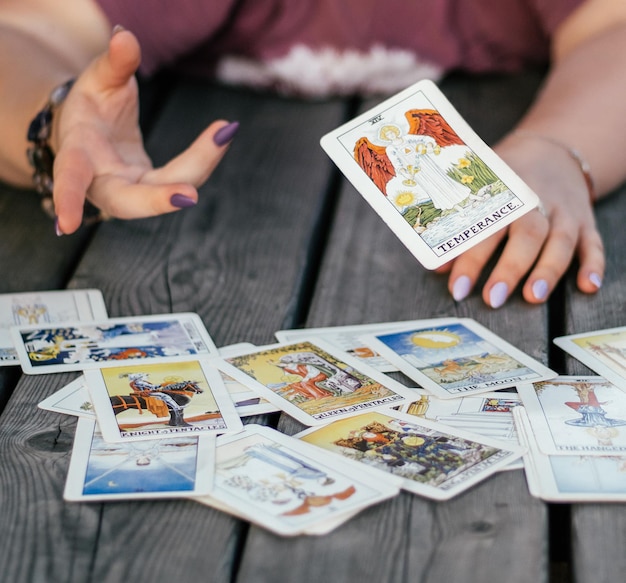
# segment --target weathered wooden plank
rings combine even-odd
[[[575,290],[575,281],[573,277],[568,280],[565,296],[566,318],[563,333],[570,334],[626,325],[624,294],[626,283],[626,256],[623,251],[626,244],[626,236],[623,225],[626,214],[626,188],[623,187],[609,198],[597,205],[596,216],[606,249],[607,261],[606,275],[601,289],[595,296],[587,296]],[[571,550],[574,579],[577,583],[593,583],[623,580],[626,564],[626,503],[572,504],[572,545]],[[596,374],[574,359],[568,356],[565,360],[567,374]]]
[[[570,334],[626,325],[626,306],[624,302],[624,291],[626,267],[626,256],[624,249],[626,238],[624,231],[624,218],[626,211],[626,187],[623,187],[596,205],[596,220],[603,239],[607,261],[605,277],[601,289],[595,295],[586,295],[576,290],[575,277],[568,278],[564,296],[565,313],[563,334]],[[592,374],[590,370],[575,359],[567,357],[566,362],[567,371],[572,374]]]
[[[623,579],[626,566],[626,559],[623,552],[626,547],[626,504],[612,504],[577,504],[572,507],[572,561],[574,580],[578,583],[609,583]]]
[[[0,182],[0,265],[2,265],[4,276],[0,281],[0,293],[64,289],[91,235],[93,228],[80,230],[73,238],[56,236],[53,222],[41,209],[38,196],[33,192],[13,188]],[[19,367],[0,367],[0,412],[4,408],[20,376]]]
[[[414,500],[410,495],[403,495],[361,513],[329,534],[317,537],[281,538],[258,528],[251,528],[245,550],[242,556],[237,581],[259,583],[305,581],[384,581],[390,583],[400,583],[412,579],[406,577],[403,556],[408,542],[404,535]],[[429,532],[431,523],[427,515],[421,527]]]
[[[434,504],[435,523],[431,533],[436,539],[425,561],[416,550],[424,539],[428,540],[421,530],[419,516],[413,521],[409,530],[413,542],[408,553],[411,561],[409,572],[415,576],[421,572],[424,581],[431,583],[439,581],[455,581],[461,583],[495,581],[502,580],[504,572],[506,581],[523,582],[539,582],[547,580],[548,548],[546,515],[544,506],[530,496],[521,470],[500,473],[464,494],[444,504]]]
[[[41,209],[38,196],[34,192],[19,190],[0,183],[0,259],[5,275],[0,282],[0,293],[61,289],[65,287],[91,235],[91,229],[82,229],[73,237],[57,237],[54,231],[54,223]]]
[[[36,379],[21,377],[20,367],[3,367],[0,371],[0,404],[4,410],[0,422],[0,526],[9,544],[3,544],[0,553],[0,572],[16,581],[73,581],[73,570],[88,572],[92,552],[82,553],[83,545],[95,544],[100,509],[87,506],[64,505],[62,501],[63,475],[72,441],[75,422],[70,418],[37,410],[37,402],[69,381],[73,375],[55,375]],[[72,237],[56,237],[52,220],[43,213],[36,194],[1,185],[0,192],[0,260],[5,272],[0,287],[2,293],[48,290],[65,288],[91,236],[93,229],[82,229]],[[68,522],[75,526],[70,530],[63,528]],[[4,409],[12,392],[13,397]],[[32,552],[38,546],[41,552]]]
[[[38,401],[70,381],[76,375],[64,374],[44,377],[22,377],[0,420],[0,448],[2,460],[0,467],[0,523],[6,543],[0,550],[0,569],[4,577],[14,581],[86,581],[85,574],[89,572],[93,546],[97,543],[100,506],[68,504],[63,503],[62,494],[75,424],[74,418],[36,409]]]
[[[523,473],[518,471],[496,475],[457,498],[445,503],[434,503],[406,493],[378,507],[366,511],[336,531],[320,539],[282,542],[256,529],[251,530],[238,582],[313,580],[335,579],[345,581],[379,580],[392,581],[496,581],[505,576],[507,581],[541,581],[547,578],[548,550],[547,510],[544,504],[529,495]],[[459,305],[454,302],[447,291],[445,277],[425,272],[355,191],[344,183],[307,322],[310,327],[449,316],[473,317],[523,350],[546,363],[548,352],[546,307],[527,306],[517,293],[503,310],[493,311],[484,306],[478,292]],[[480,134],[495,139],[523,112],[519,87],[502,79],[486,79],[483,85],[459,77],[443,86],[461,112],[468,118]],[[291,434],[298,427],[291,420],[283,418],[279,427]],[[485,118],[485,112],[493,109],[485,104],[498,102],[500,116]],[[284,572],[280,572],[280,565],[290,565]]]

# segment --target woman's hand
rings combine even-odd
[[[523,298],[530,303],[545,302],[574,259],[579,259],[577,285],[584,293],[593,293],[600,288],[605,267],[603,244],[595,223],[592,205],[584,177],[578,164],[563,147],[538,137],[512,133],[494,149],[527,183],[540,197],[543,208],[531,211],[504,229],[468,251],[440,270],[444,272],[449,271],[449,291],[457,301],[464,299],[471,291],[490,258],[506,239],[501,253],[482,290],[482,297],[487,304],[494,308],[501,307],[519,283],[525,279],[522,289]]]
[[[86,198],[106,216],[128,219],[152,216],[195,205],[198,197],[197,188],[206,181],[225,153],[227,146],[237,129],[237,124],[216,120],[183,152],[160,168],[155,168],[145,151],[138,123],[138,89],[134,75],[140,63],[140,47],[133,33],[118,29],[112,36],[107,51],[95,59],[77,79],[66,100],[56,113],[52,135],[52,146],[56,153],[54,165],[54,198],[58,234],[73,233],[81,225],[84,202]]]

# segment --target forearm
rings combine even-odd
[[[626,68],[623,63],[623,57],[626,52],[626,24],[618,24],[575,46],[555,63],[538,98],[518,126],[535,133],[550,137],[580,152],[591,168],[597,195],[602,196],[613,190],[626,180],[626,133],[620,130],[620,126],[626,118]]]
[[[52,88],[70,78],[78,75],[97,53],[103,42],[105,48],[107,38],[104,26],[95,19],[86,17],[83,24],[75,19],[55,15],[56,5],[49,13],[46,8],[51,4],[61,4],[61,11],[72,11],[74,5],[93,9],[83,0],[76,0],[68,6],[61,3],[23,1],[19,4],[5,1],[0,3],[0,56],[0,104],[0,131],[3,137],[0,141],[0,179],[21,186],[30,186],[32,172],[26,158],[27,141],[26,132],[30,121],[46,102]],[[77,16],[84,11],[80,9],[73,12]]]

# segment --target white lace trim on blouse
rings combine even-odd
[[[333,95],[348,95],[357,93],[363,95],[387,94],[394,93],[420,80],[427,78],[436,81],[441,78],[443,72],[441,68],[418,57],[411,51],[387,48],[380,45],[374,46],[367,52],[351,50],[340,51],[330,48],[314,50],[303,45],[296,45],[285,57],[264,62],[233,56],[226,56],[219,62],[216,74],[221,81],[230,84],[251,86],[257,88],[271,88],[287,94],[321,98]]]

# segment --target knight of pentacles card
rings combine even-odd
[[[433,269],[447,262],[539,205],[539,197],[479,137],[432,82],[421,81],[324,136],[321,140],[322,147],[360,193],[418,260],[428,269]]]

